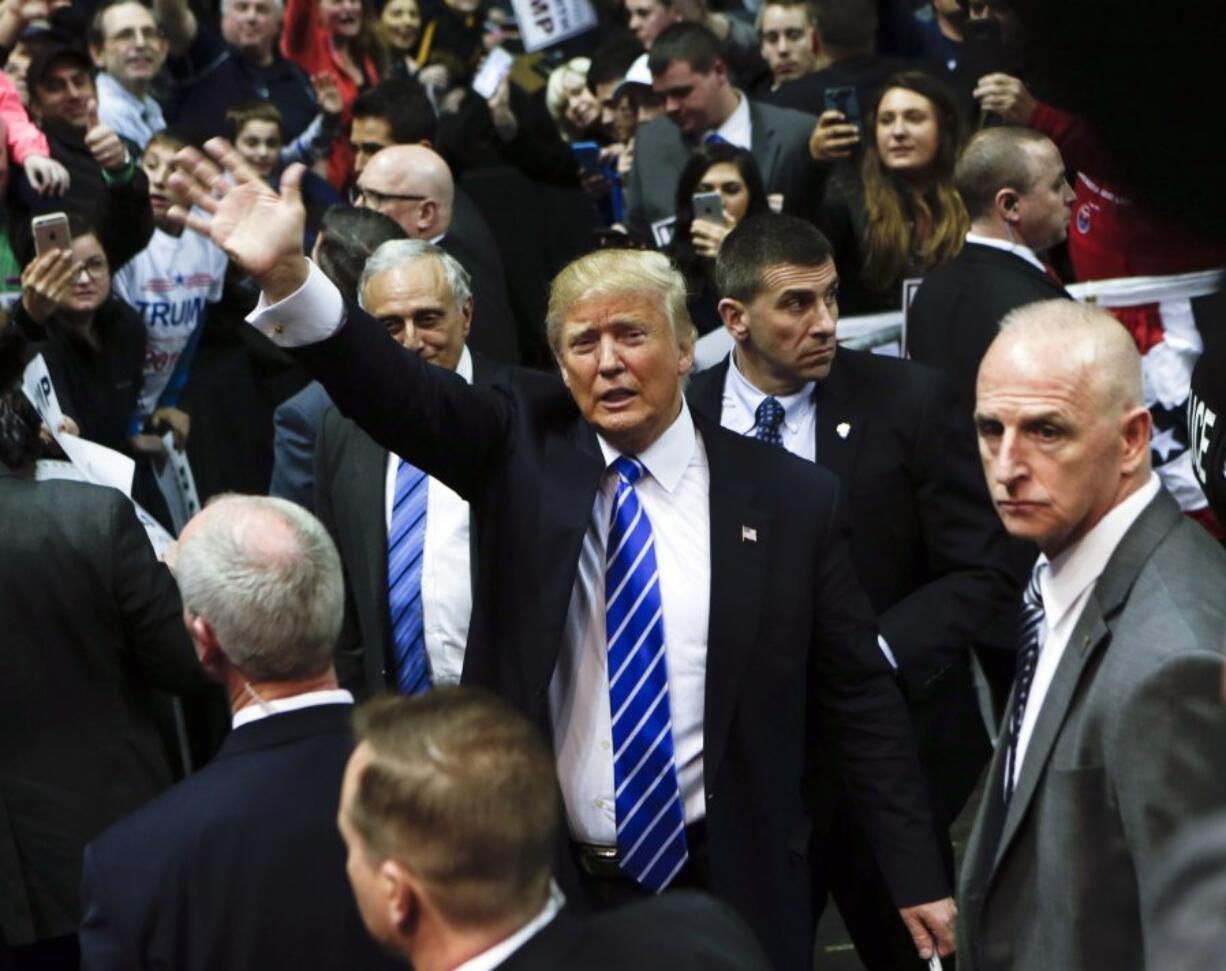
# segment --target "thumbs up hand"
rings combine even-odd
[[[88,123],[85,139],[85,145],[102,169],[113,171],[125,168],[130,160],[128,149],[112,128],[99,122],[98,117],[96,100],[91,100],[89,106]]]

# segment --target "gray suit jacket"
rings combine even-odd
[[[1169,838],[1187,821],[1226,802],[1226,711],[1221,698],[1223,634],[1226,630],[1226,553],[1200,528],[1182,517],[1175,502],[1164,491],[1145,509],[1113,553],[1074,630],[1043,705],[1007,813],[1002,808],[1003,747],[998,748],[963,865],[960,890],[959,965],[968,971],[1139,969],[1165,967],[1154,943],[1156,865]]]
[[[315,452],[317,435],[325,413],[332,407],[332,400],[319,382],[313,381],[299,392],[278,406],[274,413],[274,462],[269,492],[272,496],[287,499],[314,513],[314,480]]]
[[[768,193],[783,193],[785,212],[810,217],[816,211],[811,191],[820,181],[808,150],[808,140],[816,124],[816,117],[800,112],[757,102],[749,101],[752,139],[751,151],[761,173]],[[675,216],[675,201],[678,179],[693,149],[676,125],[665,116],[641,126],[635,137],[635,156],[627,187],[627,224],[630,231],[651,240],[651,223]]]

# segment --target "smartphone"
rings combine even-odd
[[[1011,55],[1003,40],[1000,22],[994,16],[984,19],[967,20],[963,28],[964,39],[962,52],[959,57],[959,72],[972,81],[991,73],[1015,73],[1017,57]]]
[[[57,250],[70,250],[71,242],[67,215],[62,211],[34,217],[31,223],[36,255],[40,255]]]
[[[571,150],[582,171],[587,175],[602,175],[604,168],[600,156],[600,147],[595,142],[589,141],[571,143]]]
[[[840,112],[844,115],[846,123],[860,127],[862,115],[857,91],[854,87],[846,86],[828,87],[824,92],[824,110],[835,110]]]
[[[488,101],[492,98],[503,81],[509,74],[513,65],[514,57],[501,47],[494,47],[487,55],[473,79],[471,86],[474,91]]]
[[[702,220],[722,227],[726,223],[721,195],[717,192],[693,194],[692,199],[695,220]]]

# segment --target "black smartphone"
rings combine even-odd
[[[600,158],[600,149],[596,142],[589,141],[573,143],[570,147],[573,154],[584,174],[589,175],[603,175],[603,165]]]
[[[823,97],[824,110],[835,110],[840,112],[844,115],[846,123],[861,127],[862,117],[860,103],[857,91],[854,87],[846,86],[838,86],[825,89]]]

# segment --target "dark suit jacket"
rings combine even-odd
[[[809,217],[814,212],[813,187],[815,167],[808,150],[808,139],[816,124],[815,116],[756,102],[749,100],[751,124],[751,152],[758,166],[768,193],[783,193],[785,212]],[[674,216],[678,179],[694,147],[669,118],[661,117],[640,127],[635,137],[635,159],[626,185],[627,227],[644,239],[652,239],[651,226],[656,221]]]
[[[848,778],[900,906],[941,897],[946,892],[901,698],[876,644],[872,615],[853,575],[834,477],[813,465],[700,422],[710,466],[711,591],[704,727],[704,774],[712,892],[736,906],[783,969],[804,966],[810,955],[806,845],[809,822],[802,783],[817,750],[813,731],[820,711],[835,721]],[[514,369],[491,389],[475,388],[406,352],[387,353],[386,338],[374,320],[350,306],[347,321],[332,338],[293,352],[329,389],[338,406],[377,441],[444,482],[472,503],[478,536],[478,564],[464,681],[493,688],[550,732],[548,688],[557,664],[583,539],[605,466],[596,437],[557,377]]]
[[[210,765],[100,836],[86,851],[82,892],[85,912],[80,937],[84,969],[174,968],[182,971],[367,968],[388,969],[401,967],[379,951],[364,930],[346,875],[345,850],[336,825],[342,774],[352,748],[351,705],[330,704],[274,715],[234,730]]]
[[[318,382],[312,382],[278,406],[273,414],[274,434],[274,460],[269,495],[292,501],[310,511],[315,512],[315,458],[318,434],[324,414],[332,407],[331,399]]]
[[[980,361],[998,332],[1001,319],[1013,309],[1041,300],[1070,297],[1061,284],[1020,257],[989,246],[969,242],[953,260],[928,272],[915,295],[907,316],[907,353],[912,359],[939,369],[952,377],[966,415],[973,413],[976,378]]]
[[[1200,527],[1185,519],[1171,496],[1161,491],[1124,535],[1095,584],[1059,662],[1036,723],[1007,812],[1002,797],[1004,746],[998,747],[964,859],[959,892],[959,967],[979,971],[1031,968],[1109,968],[1127,971],[1168,967],[1167,955],[1157,950],[1156,915],[1161,857],[1170,839],[1190,821],[1226,804],[1226,708],[1221,699],[1223,637],[1226,632],[1226,554]],[[1016,700],[1012,698],[1004,716],[1007,725]]]
[[[76,932],[81,855],[86,843],[113,822],[145,803],[171,783],[170,763],[154,722],[153,686],[173,690],[197,687],[205,683],[183,625],[181,601],[169,571],[157,561],[128,500],[114,490],[74,482],[36,482],[14,476],[0,464],[0,522],[4,523],[0,557],[0,630],[4,630],[0,662],[0,937],[11,947]]]
[[[345,576],[345,618],[337,645],[336,668],[341,685],[361,699],[393,687],[389,680],[389,659],[393,656],[387,597],[387,542],[385,485],[388,450],[378,445],[360,428],[331,407],[321,422],[313,479],[315,486],[314,509],[338,545]],[[474,386],[486,387],[506,369],[472,353]]]
[[[470,347],[500,362],[514,364],[521,361],[520,328],[512,310],[508,294],[506,270],[497,242],[485,218],[471,199],[461,188],[457,186],[450,228],[437,244],[458,260],[471,275],[474,301],[474,316],[468,340]]]
[[[769,971],[771,964],[750,931],[729,907],[703,894],[691,891],[678,891],[591,916],[579,916],[569,906],[498,967],[498,971],[556,971],[563,968],[603,971]]]
[[[816,460],[838,476],[848,500],[852,524],[851,554],[861,582],[877,615],[881,632],[897,659],[914,708],[924,712],[916,727],[935,797],[942,826],[950,824],[972,789],[989,754],[970,679],[969,649],[979,631],[1012,603],[1020,590],[1003,561],[1005,537],[989,498],[968,421],[957,416],[952,388],[946,378],[927,368],[893,358],[840,347],[828,377],[816,386]],[[714,421],[720,420],[728,359],[691,379],[688,394],[695,411]]]

